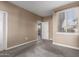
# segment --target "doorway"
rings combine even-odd
[[[39,40],[43,40],[44,39],[49,40],[49,24],[50,23],[46,22],[39,21],[38,24],[37,29],[38,27],[38,37],[37,35],[38,39]]]
[[[41,21],[38,21],[38,26],[37,24],[38,32],[38,37],[37,35],[39,41],[40,40],[42,39],[42,25]]]

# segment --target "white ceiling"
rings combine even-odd
[[[52,10],[55,8],[65,4],[71,3],[73,1],[10,1],[10,3],[12,3],[27,10],[33,13],[43,17],[46,16],[48,16],[52,14]]]

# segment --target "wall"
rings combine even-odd
[[[52,24],[53,21],[52,16],[45,16],[47,17],[43,17],[43,21],[46,22],[50,23],[49,24],[49,39],[52,40],[53,38],[53,22]]]
[[[37,38],[37,21],[41,19],[42,18],[38,16],[33,14],[32,13],[27,11],[23,9],[8,2],[0,2],[0,10],[3,10],[8,12],[8,41],[7,42],[8,48],[13,46],[21,44],[29,41],[34,40]]]
[[[57,11],[53,14],[53,42],[55,42],[55,43],[60,43],[60,44],[69,45],[69,46],[73,46],[73,47],[79,47],[79,35],[73,35],[73,33],[72,34],[56,34],[58,32],[58,22],[59,20],[58,20],[58,14],[57,14],[58,11]],[[61,10],[63,10],[62,6],[59,8],[60,11],[60,8],[61,8]],[[75,5],[75,6],[72,7],[76,7],[76,4],[72,4]],[[79,15],[78,15],[78,20],[79,20]],[[77,13],[79,13],[79,11]],[[78,25],[79,25],[79,22]],[[67,5],[68,6],[68,5]],[[65,7],[65,6],[64,6]],[[56,9],[57,10],[57,9]]]

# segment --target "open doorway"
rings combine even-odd
[[[37,35],[39,41],[40,40],[42,39],[42,25],[41,21],[38,21],[37,25],[38,31],[38,37]]]
[[[38,26],[37,24],[38,32],[38,37],[37,35],[38,39],[39,40],[45,39],[49,40],[49,26],[48,22],[46,22],[38,21]]]

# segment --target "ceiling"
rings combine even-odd
[[[48,16],[52,14],[52,10],[57,7],[67,4],[73,2],[71,1],[9,1],[9,2],[14,4],[27,10],[35,14],[43,17]]]

